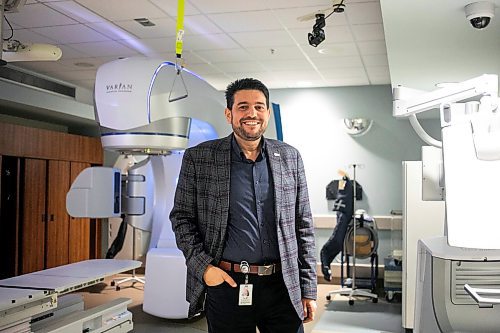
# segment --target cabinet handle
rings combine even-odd
[[[54,214],[50,214],[50,222],[53,222],[54,220]]]

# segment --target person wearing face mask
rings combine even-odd
[[[177,244],[186,258],[187,270],[187,299],[190,304],[189,317],[205,310],[209,332],[221,333],[226,332],[255,333],[257,326],[261,333],[270,332],[304,332],[303,323],[313,321],[316,309],[317,286],[314,231],[303,162],[299,151],[283,142],[263,137],[270,118],[269,91],[263,83],[256,79],[245,78],[234,81],[227,87],[225,117],[233,132],[227,137],[202,143],[185,151],[172,210],[170,216]]]

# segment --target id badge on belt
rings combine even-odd
[[[249,264],[245,261],[240,262],[240,271],[245,274],[245,283],[240,285],[239,292],[239,306],[241,306],[252,305],[252,301],[253,285],[248,283],[248,273],[250,272],[250,268]]]

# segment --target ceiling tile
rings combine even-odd
[[[173,17],[177,17],[177,13],[178,7],[177,9],[178,0],[150,0],[151,4],[152,3],[169,15]],[[194,7],[193,7],[189,1],[186,1],[184,7],[184,13],[186,16],[189,15],[195,15],[200,14],[200,11]]]
[[[208,1],[204,0],[190,0],[190,3],[196,8],[202,12],[210,14],[215,13],[239,12],[244,11],[263,10],[267,9],[267,0],[255,0],[251,1],[245,0],[234,0],[230,1],[224,0],[212,0]]]
[[[246,47],[259,47],[268,46],[271,48],[276,47],[297,45],[294,41],[286,31],[282,30],[276,30],[274,31],[269,31],[247,32],[230,33],[229,35],[241,45],[243,45]]]
[[[253,55],[256,59],[261,60],[283,60],[304,59],[304,55],[298,46],[282,46],[280,47],[257,47],[247,48],[246,50]]]
[[[193,16],[186,16],[184,20],[185,31],[186,35],[199,34],[210,34],[223,33],[223,31],[215,24],[211,21],[205,16],[201,15],[195,15]]]
[[[105,42],[96,42],[73,44],[68,44],[73,48],[79,51],[84,52],[90,55],[95,57],[102,56],[128,56],[137,55],[137,52],[115,41],[109,41]]]
[[[342,68],[357,67],[362,67],[363,63],[360,57],[353,55],[354,56],[339,57],[325,56],[324,57],[320,57],[312,59],[312,62],[320,69]]]
[[[61,27],[45,27],[36,29],[37,33],[39,33],[56,41],[61,44],[81,43],[90,42],[106,41],[110,39],[102,34],[82,24],[76,24],[74,25],[69,25]]]
[[[183,65],[208,79],[218,89],[223,89],[234,79],[246,76],[261,78],[270,87],[317,87],[335,85],[385,84],[389,79],[384,35],[379,0],[346,0],[346,11],[342,14],[332,14],[326,21],[325,31],[326,39],[316,49],[308,44],[307,35],[315,23],[314,13],[321,11],[328,13],[332,8],[332,0],[259,0],[254,1],[190,0],[185,3]],[[175,36],[177,9],[177,0],[30,0],[17,15],[7,14],[17,19],[12,24],[18,30],[17,37],[25,41],[58,44],[64,53],[62,59],[57,62],[35,64],[19,63],[37,71],[66,72],[59,77],[65,80],[91,89],[95,69],[102,64],[120,57],[144,55],[175,62]],[[151,28],[143,27],[132,19],[145,16],[157,25]],[[88,69],[76,66],[76,62],[93,64],[93,68]],[[21,24],[44,24],[31,29],[24,29]],[[307,15],[309,20],[303,21],[297,20]]]
[[[272,74],[275,78],[280,79],[286,80],[291,79],[296,81],[300,81],[319,80],[323,78],[315,71],[311,70],[299,70],[295,71],[288,69],[290,70],[284,71],[273,71]]]
[[[277,9],[297,7],[302,7],[315,6],[319,9],[326,9],[331,7],[331,3],[328,3],[328,1],[322,0],[273,0],[271,1],[267,1],[268,8],[273,9]]]
[[[211,75],[214,74],[221,74],[222,72],[217,68],[211,65],[204,63],[200,64],[190,64],[186,66],[186,68],[195,73],[202,76],[209,74]]]
[[[214,22],[225,31],[230,33],[233,32],[261,31],[262,30],[277,30],[282,29],[282,25],[275,18],[271,11],[265,10],[267,11],[250,11],[214,14],[208,15],[208,18]],[[249,22],[255,22],[255,24],[249,24]]]
[[[350,24],[363,24],[378,23],[382,23],[382,16],[379,2],[368,2],[364,3],[346,3],[345,13],[347,17]]]
[[[314,70],[311,64],[304,58],[303,59],[285,60],[266,60],[261,63],[268,71],[281,71],[289,69],[298,70]]]
[[[149,48],[156,51],[161,52],[175,52],[175,37],[167,37],[163,38],[159,38],[143,39],[140,41],[143,43]]]
[[[98,31],[102,34],[113,40],[133,39],[137,39],[137,36],[121,28],[114,23],[107,21],[102,22],[89,23],[85,24],[96,31]]]
[[[27,43],[25,42],[41,43],[52,44],[56,42],[56,41],[48,37],[39,34],[29,29],[17,29],[19,30],[15,30],[12,39],[22,41],[20,42]],[[6,35],[4,31],[4,39]]]
[[[360,51],[363,56],[367,55],[386,54],[387,54],[386,45],[385,46],[385,41],[367,41],[365,42],[359,42],[358,45]]]
[[[366,66],[366,70],[369,76],[389,76],[389,67],[387,66]]]
[[[222,72],[227,73],[240,73],[242,69],[245,69],[245,71],[254,72],[259,72],[267,70],[258,62],[256,61],[250,61],[248,62],[231,62],[213,63],[213,65],[220,69]]]
[[[370,83],[367,78],[357,77],[359,78],[352,78],[332,79],[326,80],[327,87],[328,86],[334,86],[332,87],[339,86],[358,86],[369,85]]]
[[[111,21],[128,20],[138,18],[147,18],[151,19],[156,18],[165,17],[167,14],[147,0],[104,0],[106,1],[98,0],[77,0],[75,1],[92,11],[97,13],[101,16]]]
[[[36,3],[23,6],[21,10],[17,12],[7,13],[5,15],[9,20],[11,22],[17,25],[25,28],[42,27],[73,24],[79,23],[78,22],[58,12],[43,4]]]
[[[231,62],[244,61],[248,61],[252,60],[252,56],[244,50],[240,48],[235,49],[213,50],[200,51],[194,52],[200,58],[211,63]]]
[[[385,54],[376,54],[372,55],[364,55],[362,56],[364,65],[366,66],[388,66],[388,62],[387,55]]]
[[[338,68],[325,69],[321,70],[321,72],[325,79],[329,80],[333,79],[354,78],[366,78],[366,73],[364,68],[362,67],[348,68],[344,68],[336,67]]]
[[[165,17],[163,18],[150,19],[156,26],[144,26],[134,20],[119,21],[115,21],[114,23],[132,34],[140,38],[155,38],[172,36],[176,36],[176,22],[171,18]]]
[[[68,16],[78,22],[83,23],[102,22],[106,20],[97,14],[91,11],[79,4],[74,1],[55,1],[53,2],[48,2],[47,5],[57,11],[64,14],[64,15]]]
[[[224,34],[208,34],[204,35],[197,35],[185,36],[184,41],[184,49],[189,50],[195,51],[202,50],[209,50],[226,49],[237,48],[238,46],[228,35]]]
[[[362,25],[353,25],[351,28],[354,35],[355,41],[377,41],[384,40],[384,32],[382,24],[364,24]]]

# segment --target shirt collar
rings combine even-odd
[[[231,143],[232,151],[244,161],[247,160],[238,143],[236,140],[234,133],[232,135]],[[266,154],[266,142],[264,138],[264,136],[262,136],[260,140],[260,154],[256,161],[258,161],[262,158],[265,158]]]

